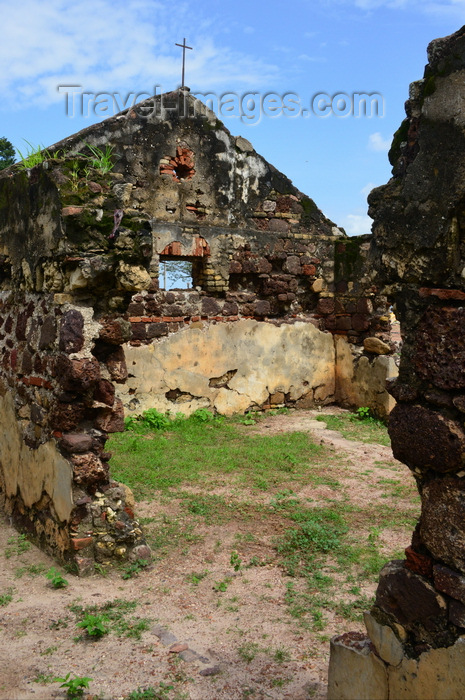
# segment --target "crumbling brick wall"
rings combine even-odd
[[[379,272],[377,282],[389,296],[400,321],[403,343],[398,379],[390,383],[390,392],[398,402],[390,415],[389,428],[394,456],[408,466],[417,484],[421,500],[421,515],[403,560],[388,563],[381,572],[374,606],[366,618],[368,637],[345,635],[332,641],[329,697],[335,700],[348,697],[411,698],[445,697],[458,699],[464,696],[465,570],[465,433],[464,428],[465,390],[465,296],[464,197],[465,191],[464,142],[465,28],[453,35],[430,43],[424,79],[412,84],[406,108],[407,117],[394,137],[390,155],[394,175],[388,184],[373,191],[369,197],[370,212],[374,219],[371,257]]]
[[[109,432],[122,430],[125,410],[139,412],[151,406],[190,412],[203,405],[225,414],[275,405],[310,406],[340,400],[349,405],[369,404],[371,393],[340,391],[342,386],[356,385],[359,364],[366,376],[376,370],[380,352],[363,346],[368,337],[384,338],[386,302],[372,282],[365,238],[352,242],[280,173],[257,154],[247,140],[233,136],[197,101],[182,90],[158,98],[156,111],[149,101],[50,147],[51,157],[28,172],[13,166],[0,177],[0,390],[9,428],[0,448],[1,487],[7,510],[19,527],[31,530],[57,557],[76,559],[82,570],[98,561],[149,555],[134,513],[130,492],[111,480],[105,443]],[[193,262],[193,289],[169,291],[160,288],[160,262],[173,259]],[[111,150],[112,168],[105,168],[89,147]],[[10,460],[12,439],[22,458]],[[198,112],[186,119],[186,110],[194,105]],[[387,409],[380,399],[379,412]]]

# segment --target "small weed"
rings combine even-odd
[[[271,680],[271,687],[283,688],[285,685],[291,682],[291,678],[275,678]]]
[[[174,690],[174,686],[163,683],[165,682],[160,682],[159,687],[156,689],[151,686],[145,689],[138,688],[136,691],[132,691],[127,697],[127,700],[166,700],[170,697],[170,693]]]
[[[98,639],[112,631],[118,635],[136,639],[140,639],[143,632],[149,628],[150,622],[147,618],[128,617],[129,614],[134,611],[138,604],[136,601],[127,601],[120,599],[116,599],[99,606],[89,606],[86,608],[76,604],[70,606],[71,611],[75,614],[78,619],[81,618],[77,626],[85,630],[91,638]],[[80,641],[79,637],[76,641]]]
[[[46,578],[50,580],[51,586],[55,589],[59,589],[67,587],[69,583],[60,573],[58,570],[53,567],[46,573]]]
[[[64,617],[66,618],[60,618],[55,621],[53,619],[49,625],[49,629],[55,629],[55,630],[67,628],[68,627],[68,623],[69,617]]]
[[[239,571],[241,567],[242,561],[237,551],[235,550],[234,549],[231,553],[230,559],[230,563],[236,573]]]
[[[50,159],[52,157],[48,150],[46,150],[42,145],[34,146],[25,139],[23,139],[28,147],[27,152],[23,154],[19,149],[17,149],[21,159],[21,161],[18,165],[19,168],[23,170],[30,169],[46,160]]]
[[[149,561],[142,559],[138,559],[132,563],[125,566],[124,571],[121,577],[126,580],[134,577],[139,575],[142,570],[149,565]]]
[[[49,647],[40,653],[41,656],[53,655],[58,649],[58,646],[52,646],[50,647]]]
[[[14,589],[12,587],[8,588],[6,592],[2,594],[0,594],[0,607],[6,606],[7,605],[12,601]]]
[[[282,663],[289,662],[291,659],[291,655],[289,651],[283,647],[278,647],[273,653],[273,657],[274,661],[278,663]]]
[[[98,639],[105,635],[110,631],[108,618],[101,614],[94,615],[86,613],[82,621],[77,623],[77,627],[84,629],[88,636],[95,639]]]
[[[94,569],[96,573],[103,577],[107,577],[108,575],[108,571],[104,566],[97,562],[94,562]]]
[[[90,161],[92,167],[100,171],[100,173],[105,174],[109,172],[113,169],[114,165],[112,161],[113,151],[113,146],[107,145],[104,151],[96,146],[85,143],[85,146],[91,151]]]
[[[53,682],[61,682],[60,688],[66,689],[67,696],[69,699],[73,699],[82,697],[85,689],[89,687],[89,683],[93,679],[89,677],[84,677],[76,676],[72,679],[70,672],[63,678],[55,678]]]
[[[246,662],[246,663],[250,663],[255,657],[259,653],[260,649],[259,645],[253,642],[246,642],[238,649],[238,653],[242,660]]]
[[[56,681],[56,678],[51,674],[42,673],[38,673],[36,677],[32,679],[32,682],[44,685],[51,683]]]
[[[203,571],[204,572],[192,573],[185,576],[186,580],[190,583],[195,586],[197,586],[203,578],[204,579],[209,573],[208,569]]]
[[[43,574],[46,568],[44,564],[33,564],[21,567],[15,568],[15,578],[21,578],[26,574],[33,577]]]
[[[215,591],[220,592],[225,592],[233,579],[230,577],[225,577],[223,580],[215,582],[213,588]]]
[[[371,408],[367,407],[358,407],[355,412],[359,420],[363,421],[372,418]]]
[[[14,555],[20,555],[28,551],[31,547],[31,545],[24,534],[20,534],[16,536],[9,537],[7,541],[7,546],[5,549],[4,554],[7,559],[12,557]]]

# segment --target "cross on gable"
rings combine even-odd
[[[186,40],[184,37],[183,42],[183,44],[180,44],[176,43],[175,45],[180,47],[183,49],[182,68],[182,76],[181,87],[185,87],[184,83],[185,69],[185,53],[186,49],[188,49],[192,50],[192,47],[187,46],[186,44]]]

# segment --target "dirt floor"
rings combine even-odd
[[[284,599],[290,578],[273,562],[272,549],[274,529],[273,520],[254,524],[260,536],[248,539],[236,521],[202,526],[188,548],[174,549],[158,562],[129,579],[122,579],[121,571],[81,579],[60,570],[70,583],[65,589],[53,589],[44,574],[55,562],[33,546],[28,547],[6,521],[0,531],[0,700],[66,697],[55,677],[83,676],[92,678],[83,697],[100,698],[159,698],[173,700],[240,700],[244,698],[262,699],[323,700],[326,696],[330,636],[350,630],[362,630],[362,625],[333,613],[319,632],[304,628],[288,612]],[[354,504],[363,504],[382,496],[381,479],[413,481],[406,467],[394,461],[389,447],[349,441],[315,420],[316,410],[268,417],[254,428],[264,433],[310,431],[317,441],[334,449],[333,465],[345,464],[339,476]],[[76,628],[76,616],[69,606],[102,605],[116,600],[137,601],[137,608],[129,614],[149,621],[139,639],[110,633],[95,642],[83,637],[83,630]],[[410,528],[384,529],[381,536],[387,552],[409,545]],[[247,556],[267,563],[235,571],[231,564],[231,552],[238,548],[238,542],[247,547]],[[313,500],[326,497],[330,486],[311,486]],[[137,504],[138,514],[150,517],[155,506],[154,502]],[[377,585],[373,579],[362,586],[361,594],[371,596]],[[142,694],[150,686],[157,694]],[[305,485],[298,496],[305,497]]]

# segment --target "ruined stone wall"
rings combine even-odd
[[[387,403],[377,382],[362,384],[367,377],[389,372],[383,356],[388,353],[385,299],[370,279],[367,239],[352,242],[277,170],[257,154],[246,139],[233,137],[215,117],[183,90],[158,98],[156,111],[150,101],[60,142],[50,149],[52,156],[28,172],[10,168],[0,176],[0,386],[5,429],[0,444],[1,487],[7,510],[20,528],[27,529],[61,559],[74,559],[84,571],[94,560],[150,556],[134,514],[130,492],[111,481],[105,444],[109,432],[122,430],[124,413],[140,412],[150,407],[187,413],[204,406],[225,414],[279,405],[307,407],[339,400],[348,405],[372,405],[385,414]],[[192,262],[193,289],[171,291],[161,289],[160,263],[168,259]],[[94,154],[97,147],[112,157],[110,169]]]
[[[388,292],[401,324],[403,345],[398,378],[389,387],[398,403],[390,415],[389,429],[394,456],[410,467],[421,497],[421,515],[403,560],[388,563],[381,572],[374,608],[366,616],[367,636],[350,634],[332,640],[329,698],[335,699],[350,698],[463,698],[465,685],[465,505],[465,352],[465,243],[464,230],[465,174],[465,27],[453,35],[430,43],[424,78],[411,85],[405,120],[394,137],[390,153],[394,176],[386,186],[374,190],[369,196],[370,212],[374,219],[372,254],[379,271],[378,283]]]

